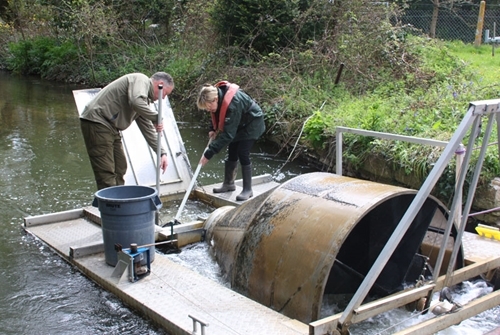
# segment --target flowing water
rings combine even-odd
[[[103,290],[63,260],[49,248],[32,236],[26,235],[22,227],[24,217],[74,209],[90,205],[96,191],[93,177],[81,134],[72,89],[88,88],[45,81],[29,77],[16,77],[0,72],[0,232],[2,239],[0,245],[0,274],[2,281],[0,288],[0,334],[167,334],[128,308],[111,294]],[[188,109],[175,112],[191,165],[195,168],[206,144],[208,119],[203,113]],[[256,174],[270,173],[279,182],[313,170],[295,162],[288,162],[287,157],[276,155],[276,150],[266,144],[258,143],[251,154]],[[217,267],[212,261],[205,245],[197,244],[185,248],[181,254],[168,256],[215,280],[220,280]],[[478,317],[464,321],[458,328],[449,330],[444,334],[480,334],[500,324],[500,312],[497,308],[480,315],[484,320],[479,327]],[[403,318],[394,313],[381,316],[353,329],[353,334],[377,334],[388,324],[396,324]],[[201,186],[221,181],[223,170],[223,155],[219,154],[201,170],[198,180]],[[212,210],[206,206],[189,201],[182,222],[196,219],[198,214]],[[458,294],[462,297],[486,290],[481,283],[472,283]],[[178,207],[163,207],[162,215],[173,217]]]
[[[78,115],[72,93],[74,89],[89,88],[44,81],[30,77],[16,77],[0,71],[0,233],[2,237],[0,245],[0,302],[0,334],[162,334],[166,333],[129,309],[113,296],[100,288],[64,261],[49,248],[33,237],[25,234],[22,225],[24,217],[62,211],[89,206],[93,200],[96,188],[80,129]],[[180,129],[191,164],[195,168],[207,141],[208,116],[196,111],[177,111]],[[278,157],[267,147],[260,144],[255,146],[252,158],[256,173],[273,173],[278,181],[287,179],[299,173],[312,171],[294,162],[285,164],[286,158]],[[201,185],[207,185],[221,180],[223,155],[219,154],[202,169],[198,179]],[[188,220],[201,211],[209,210],[199,204],[188,202],[183,220]],[[162,213],[166,216],[178,210],[162,207]]]

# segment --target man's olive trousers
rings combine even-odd
[[[109,128],[102,124],[81,119],[81,128],[86,147],[94,174],[98,190],[111,186],[124,185],[124,178],[127,168],[127,161],[123,149],[121,135],[118,131],[115,133]]]

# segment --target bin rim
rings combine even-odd
[[[155,188],[149,186],[137,185],[118,185],[116,186],[111,186],[100,190],[95,193],[95,198],[101,201],[116,202],[134,202],[142,200],[147,200],[157,196],[158,192]],[[152,191],[152,193],[148,195],[143,195],[143,196],[123,198],[107,197],[101,195],[98,193],[105,192],[109,192],[113,191],[119,188],[135,188],[148,189]]]

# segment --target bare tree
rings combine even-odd
[[[65,0],[54,2],[58,4],[54,6],[55,11],[60,14],[59,21],[60,30],[64,30],[68,38],[73,37],[80,50],[80,55],[84,55],[83,60],[87,62],[91,70],[93,82],[96,82],[95,69],[94,65],[96,53],[99,49],[99,44],[106,44],[106,41],[112,40],[116,37],[117,25],[113,13],[112,8],[99,1],[80,0],[82,1]]]
[[[432,2],[433,6],[433,11],[430,25],[429,30],[429,34],[431,38],[435,38],[436,36],[436,30],[439,13],[440,8],[445,8],[451,10],[457,5],[462,4],[470,4],[474,2],[471,0],[429,0]]]
[[[431,0],[431,1],[433,5],[433,9],[430,27],[429,30],[429,34],[431,38],[435,38],[436,36],[436,29],[438,17],[439,12],[440,0]]]

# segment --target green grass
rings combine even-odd
[[[471,44],[465,44],[461,42],[450,42],[445,44],[451,53],[468,64],[473,71],[477,73],[478,79],[481,85],[487,86],[490,85],[495,85],[498,83],[500,76],[500,52],[496,45],[492,45],[484,44],[478,47]]]
[[[385,80],[381,80],[376,88],[361,95],[350,92],[339,97],[335,102],[314,115],[304,127],[304,140],[315,148],[331,151],[336,126],[343,126],[446,141],[450,139],[464,117],[470,102],[491,99],[498,99],[500,95],[500,49],[498,55],[492,45],[483,45],[479,47],[458,42],[433,41],[409,37],[405,46],[406,56],[414,62],[399,77],[392,72]],[[373,155],[381,157],[395,170],[419,178],[425,178],[439,156],[440,151],[433,147],[421,146],[395,141],[388,141],[356,136],[344,136],[345,161],[355,174],[365,163],[365,159]],[[483,165],[482,182],[488,182],[500,173],[497,146],[490,146]],[[436,189],[436,195],[444,200],[449,198],[453,190],[454,172],[453,160]],[[496,139],[496,127],[490,138]],[[464,144],[469,142],[466,136]],[[472,160],[478,159],[475,154]]]

